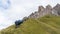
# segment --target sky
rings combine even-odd
[[[33,12],[37,11],[38,10],[38,6],[42,6],[41,5],[45,7],[46,6],[49,4],[53,7],[58,3],[60,4],[60,1],[58,0],[0,0],[0,30],[8,27],[14,24],[15,21],[21,19],[26,16],[28,16]]]

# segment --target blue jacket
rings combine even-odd
[[[20,25],[22,22],[23,24],[23,20],[16,20],[15,23],[16,25]]]

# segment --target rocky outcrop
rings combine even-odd
[[[43,6],[39,6],[38,9],[39,10],[35,12],[30,15],[29,14],[29,18],[37,18],[41,17],[45,15],[51,14],[52,15],[56,15],[56,16],[60,15],[60,4],[57,4],[56,6],[52,8],[50,5],[47,5],[45,9]]]
[[[45,8],[43,6],[39,6],[38,8],[38,12],[40,12],[44,10]]]
[[[54,7],[52,8],[55,9],[58,13],[60,16],[60,4],[58,4]]]

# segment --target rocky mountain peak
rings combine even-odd
[[[45,10],[44,9],[44,7],[43,6],[39,6],[38,8],[38,12]]]
[[[47,9],[52,9],[51,5],[47,5],[46,8]]]
[[[58,7],[60,6],[60,4],[55,5]]]
[[[60,16],[60,4],[58,4],[54,7],[52,8],[55,9],[58,13]]]
[[[52,8],[56,10],[60,8],[60,4],[58,4],[54,7]]]

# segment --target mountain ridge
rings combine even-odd
[[[39,10],[33,13],[28,16],[30,18],[37,18],[45,16],[43,15],[51,14],[57,16],[59,16],[60,14],[60,9],[59,11],[60,5],[60,4],[58,4],[52,8],[50,5],[47,5],[45,9],[43,6],[39,6],[38,9]]]

